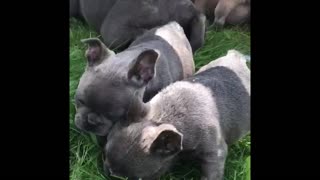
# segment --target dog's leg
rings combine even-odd
[[[215,10],[215,14],[214,25],[220,27],[222,27],[225,23],[226,19],[232,10],[239,4],[237,0],[220,0],[217,5],[216,9]]]
[[[203,46],[204,42],[205,34],[205,28],[206,18],[204,14],[200,13],[192,20],[190,28],[191,28],[189,40],[192,48],[193,53],[198,49]]]
[[[224,142],[223,145],[219,145],[221,146],[217,148],[217,147],[214,148],[212,147],[211,152],[208,148],[208,152],[206,152],[204,153],[202,159],[201,157],[202,162],[201,163],[202,175],[201,180],[223,180],[224,170],[225,161],[227,156],[227,146]],[[215,150],[212,151],[212,149],[213,149]]]

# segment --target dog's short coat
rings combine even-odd
[[[158,26],[164,25],[172,21],[178,22],[183,28],[194,52],[202,46],[204,42],[205,30],[205,16],[195,8],[194,4],[189,0],[111,0],[70,0],[70,16],[83,19],[89,24],[98,32],[101,34],[104,43],[111,49],[117,48],[121,50],[125,48],[138,36],[148,30]]]
[[[105,161],[104,166],[109,169],[112,174],[134,178],[141,178],[144,180],[154,180],[161,176],[182,153],[187,153],[201,162],[202,176],[201,180],[223,180],[224,166],[227,155],[227,147],[238,140],[250,131],[250,71],[247,66],[245,58],[240,52],[233,50],[229,50],[227,55],[216,60],[203,67],[193,76],[181,81],[176,82],[168,86],[151,99],[147,104],[140,101],[136,101],[132,103],[129,111],[128,124],[125,125],[118,123],[114,126],[108,136],[108,141],[104,150]]]
[[[189,77],[194,74],[195,67],[191,48],[182,28],[177,22],[171,22],[163,26],[152,29],[140,36],[123,52],[116,54],[105,46],[99,39],[93,38],[83,40],[84,43],[88,44],[88,48],[86,52],[87,62],[87,67],[81,78],[77,89],[75,98],[77,111],[75,117],[75,125],[80,129],[101,136],[106,136],[114,123],[126,117],[131,101],[139,100],[148,101],[163,88],[176,81]]]

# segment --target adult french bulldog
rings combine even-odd
[[[195,8],[194,4],[188,0],[110,0],[70,0],[70,17],[81,17],[89,24],[93,26],[95,30],[101,34],[104,43],[111,49],[117,48],[121,50],[128,46],[136,37],[148,30],[158,26],[164,25],[172,21],[178,22],[183,28],[191,44],[193,52],[202,46],[204,42],[205,30],[205,16]]]
[[[205,13],[206,11],[209,16],[208,20],[213,14],[214,16],[214,25],[220,26],[224,26],[225,23],[235,25],[245,23],[250,21],[251,0],[192,0],[194,3],[197,9],[204,13]]]
[[[107,135],[114,122],[123,119],[127,116],[129,104],[136,100],[147,102],[164,87],[176,81],[189,77],[194,74],[195,68],[192,51],[188,41],[181,26],[176,22],[171,22],[163,26],[154,28],[137,38],[124,52],[116,54],[105,46],[98,38],[92,38],[83,40],[84,43],[88,44],[88,49],[86,50],[87,64],[85,71],[80,79],[75,98],[76,106],[75,125],[81,130],[92,133],[98,136],[103,136]]]
[[[181,154],[185,153],[201,162],[202,174],[201,180],[223,180],[224,166],[227,155],[227,147],[238,140],[250,131],[250,71],[247,66],[244,56],[237,51],[231,49],[226,56],[222,57],[202,68],[193,76],[184,80],[176,82],[166,87],[147,103],[136,101],[129,110],[130,114],[129,125],[122,125],[118,123],[114,126],[108,136],[108,141],[104,149],[104,153],[105,159],[104,163],[105,167],[109,169],[111,173],[120,176],[126,176],[130,178],[141,178],[144,180],[155,180],[161,176]]]

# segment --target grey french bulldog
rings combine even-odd
[[[104,142],[99,137],[103,138],[107,134],[114,123],[126,117],[130,103],[136,99],[144,102],[148,101],[163,88],[176,81],[189,77],[194,74],[195,68],[192,51],[188,41],[181,26],[176,22],[171,22],[163,26],[154,28],[137,38],[124,52],[116,54],[105,46],[98,38],[92,38],[83,40],[84,43],[88,44],[88,48],[86,51],[87,63],[87,67],[80,80],[75,97],[76,106],[75,125],[81,130],[92,133],[98,136],[98,140],[101,146]]]
[[[205,33],[205,16],[200,11],[196,9],[193,3],[189,0],[111,0],[70,0],[70,16],[82,19],[92,26],[95,30],[101,34],[104,43],[111,49],[117,48],[122,51],[125,48],[138,36],[148,30],[158,26],[164,25],[172,21],[178,22],[183,28],[194,52],[203,45]]]
[[[115,124],[108,136],[108,141],[104,149],[104,162],[105,168],[109,168],[111,174],[122,176],[126,176],[133,179],[140,178],[144,180],[153,180],[157,179],[170,168],[172,164],[184,154],[194,158],[200,162],[202,171],[202,175],[201,180],[222,180],[224,173],[224,166],[227,155],[228,145],[232,144],[250,132],[250,71],[247,66],[245,57],[236,50],[229,50],[226,56],[219,58],[200,69],[194,76],[181,81],[176,82],[168,86],[151,99],[147,104],[137,100],[131,106],[129,112],[129,125]]]

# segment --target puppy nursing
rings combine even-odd
[[[144,179],[157,179],[165,172],[179,155],[180,152],[185,151],[194,154],[201,164],[202,172],[202,180],[218,180],[223,178],[225,160],[227,156],[228,145],[232,144],[248,133],[250,129],[250,72],[246,65],[244,56],[235,50],[230,50],[226,56],[210,63],[195,75],[184,80],[173,83],[161,91],[147,103],[136,101],[132,106],[134,113],[130,113],[131,116],[127,119],[131,124],[127,126],[123,126],[119,123],[116,124],[108,136],[108,141],[104,149],[105,157],[105,165],[115,175],[131,177],[138,177]]]

